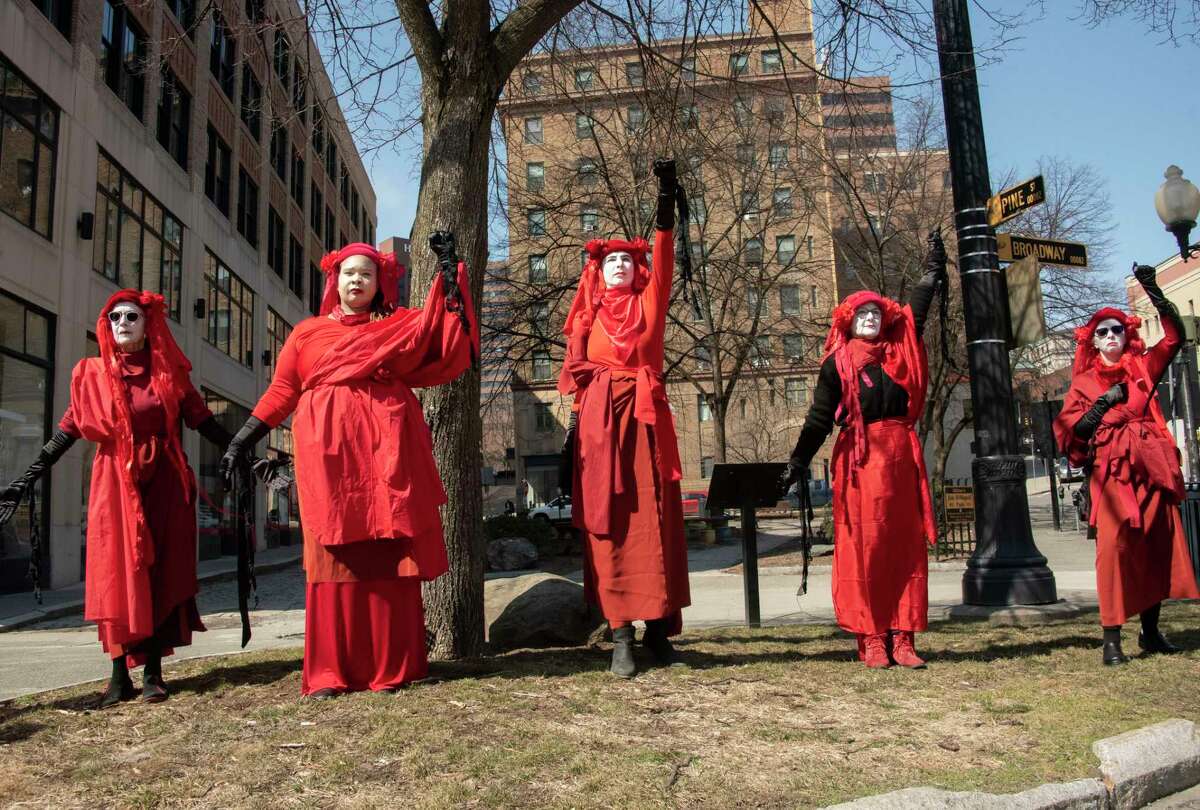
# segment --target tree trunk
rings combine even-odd
[[[714,397],[712,406],[713,418],[714,442],[713,463],[726,463],[727,441],[726,421],[728,409],[728,401],[723,397]]]
[[[450,572],[423,587],[427,627],[432,636],[430,655],[436,658],[476,657],[482,653],[484,638],[483,582],[485,553],[482,530],[480,376],[477,364],[449,385],[423,390],[421,398],[425,417],[432,431],[434,456],[449,498],[442,510],[445,541],[450,564]],[[470,286],[478,324],[487,251],[487,213],[486,198],[490,125],[497,100],[482,80],[458,76],[449,87],[436,87],[427,79],[422,95],[425,155],[412,241],[414,295],[425,295],[437,268],[428,244],[428,237],[433,230],[451,230],[455,234],[459,255],[470,270]]]

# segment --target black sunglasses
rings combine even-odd
[[[127,311],[113,311],[107,314],[110,322],[115,324],[121,322],[123,318],[130,323],[134,323],[138,321],[140,317],[139,312],[126,310]]]
[[[1115,336],[1120,336],[1125,330],[1125,326],[1118,324],[1110,327],[1098,327],[1095,331],[1095,335],[1102,338],[1107,336],[1111,332]]]

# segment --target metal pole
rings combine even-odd
[[[760,627],[760,611],[758,573],[757,535],[756,516],[753,496],[744,496],[741,507],[741,520],[743,551],[743,577],[746,621],[747,626],[754,628]]]
[[[1188,480],[1196,480],[1200,471],[1200,460],[1198,456],[1195,430],[1196,426],[1192,398],[1192,390],[1195,372],[1192,355],[1195,349],[1186,341],[1181,356],[1183,367],[1183,402],[1185,429],[1184,434],[1185,448],[1188,460]]]
[[[991,193],[969,21],[967,0],[932,0],[937,36],[954,203],[972,399],[975,416],[976,457],[972,464],[976,507],[976,546],[963,577],[963,603],[976,605],[1043,604],[1057,600],[1054,576],[1034,543],[1030,525],[1024,459],[1020,452],[1008,353],[1007,286],[997,258],[995,235],[987,221],[986,202]]]

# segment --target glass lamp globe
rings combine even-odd
[[[1175,165],[1171,165],[1164,171],[1165,181],[1156,192],[1155,199],[1156,212],[1168,231],[1174,234],[1180,247],[1181,255],[1186,259],[1189,253],[1188,240],[1191,229],[1195,226],[1197,218],[1200,214],[1200,190],[1191,182],[1183,177],[1182,169]]]

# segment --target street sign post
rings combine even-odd
[[[1039,263],[1083,267],[1088,267],[1086,244],[1066,242],[1005,234],[997,234],[997,254],[1001,262],[1015,262],[1027,257],[1035,257]]]
[[[987,205],[988,223],[994,227],[1045,201],[1045,187],[1043,177],[1039,175],[1018,185],[1005,190],[989,198]]]

